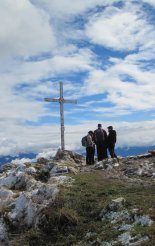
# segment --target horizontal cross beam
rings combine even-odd
[[[62,98],[56,99],[48,98],[43,99],[47,102],[53,102],[66,103],[70,103],[77,104],[77,100],[71,100]]]
[[[44,101],[49,102],[59,102],[59,99],[54,99],[48,98],[44,98]]]
[[[47,102],[59,102],[59,99],[46,98],[44,98],[44,101]]]
[[[64,99],[64,103],[70,103],[77,104],[77,100],[74,100]]]

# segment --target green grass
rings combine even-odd
[[[101,221],[99,215],[101,211],[111,200],[123,196],[127,201],[126,208],[129,210],[133,208],[138,208],[142,214],[146,214],[151,216],[151,218],[155,220],[155,186],[144,186],[143,184],[129,183],[123,180],[115,179],[106,179],[103,175],[102,171],[95,171],[97,172],[86,173],[82,173],[74,177],[75,181],[71,187],[62,187],[57,199],[44,211],[47,219],[48,223],[44,224],[44,227],[37,231],[32,229],[27,232],[22,232],[22,235],[25,239],[25,245],[37,245],[38,240],[39,242],[38,246],[42,246],[46,245],[50,246],[54,245],[59,246],[63,245],[68,246],[72,245],[76,246],[78,241],[81,241],[85,236],[87,232],[93,232],[97,233],[96,238],[107,241],[115,240],[120,233],[112,228],[114,226],[108,221]],[[149,236],[150,240],[146,245],[149,246],[153,246],[155,239],[155,226],[154,224],[150,227],[135,226],[132,231],[133,235],[140,234]]]

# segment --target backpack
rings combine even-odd
[[[87,147],[87,136],[85,136],[81,139],[81,143],[83,147]]]

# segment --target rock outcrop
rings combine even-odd
[[[43,158],[39,158],[35,163],[15,164],[8,164],[1,167],[0,174],[0,213],[1,217],[0,224],[0,245],[9,245],[9,239],[8,234],[12,228],[41,228],[43,221],[46,225],[46,217],[44,212],[52,205],[59,192],[61,186],[65,186],[66,187],[71,185],[74,180],[73,175],[83,172],[95,172],[99,170],[107,177],[127,179],[131,180],[135,179],[139,181],[144,178],[151,182],[155,182],[155,156],[151,154],[142,156],[114,159],[110,158],[97,163],[94,165],[86,166],[84,157],[71,151],[64,151],[58,150],[58,151],[54,159],[50,160]],[[139,245],[135,243],[145,242],[149,239],[140,235],[133,237],[130,233],[131,228],[135,225],[139,224],[143,226],[149,226],[154,222],[146,215],[139,215],[138,210],[128,211],[125,206],[126,200],[122,197],[113,200],[100,213],[101,220],[109,220],[114,226],[114,230],[118,230],[123,233],[118,237],[117,242],[102,242],[95,245],[114,245],[120,243],[123,245]],[[85,240],[87,242],[91,242],[92,235],[87,234]]]
[[[126,207],[126,202],[125,198],[121,197],[118,198],[113,200],[108,204],[106,208],[101,211],[100,216],[101,220],[104,221],[110,221],[110,222],[113,226],[113,231],[115,235],[115,231],[119,231],[120,233],[116,240],[108,241],[110,242],[103,241],[99,238],[97,234],[91,232],[87,233],[85,237],[82,241],[83,245],[89,245],[112,246],[116,245],[131,246],[142,245],[140,244],[146,242],[150,241],[148,236],[144,236],[140,234],[133,236],[131,233],[132,228],[137,225],[139,225],[145,227],[150,226],[154,223],[153,222],[149,217],[150,216],[140,214],[139,209],[134,209],[130,212]]]
[[[28,228],[32,227],[37,228],[40,224],[44,215],[42,212],[53,202],[55,198],[59,191],[59,187],[63,185],[67,186],[71,184],[74,180],[69,176],[66,175],[70,172],[76,174],[80,165],[84,164],[84,158],[81,156],[70,151],[65,151],[64,153],[59,150],[54,160],[48,160],[44,158],[39,158],[36,163],[14,164],[9,164],[5,165],[1,168],[0,181],[0,212],[2,220],[0,224],[0,245],[8,245],[7,229],[9,232],[9,227],[20,228]]]

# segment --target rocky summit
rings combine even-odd
[[[34,245],[49,245],[98,246],[121,246],[125,245],[129,246],[144,245],[151,246],[155,245],[155,156],[154,151],[143,155],[113,159],[109,158],[99,162],[96,161],[94,165],[85,165],[85,157],[71,151],[64,151],[58,150],[54,158],[49,160],[41,157],[35,163],[28,163],[8,164],[1,166],[0,173],[0,246],[17,246],[22,244],[23,246]]]

